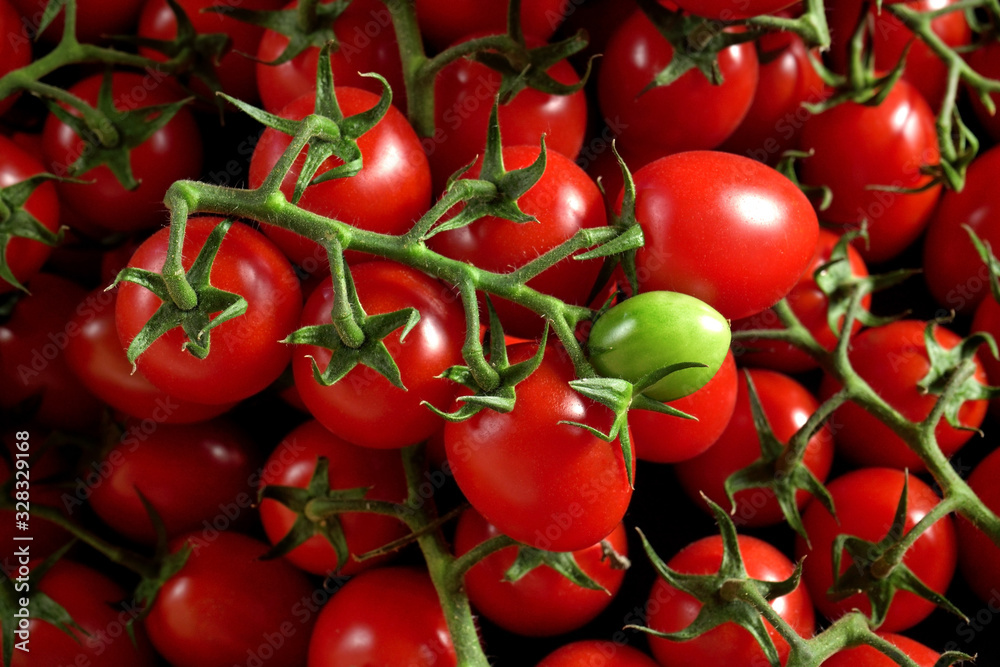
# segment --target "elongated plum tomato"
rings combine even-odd
[[[636,255],[640,292],[663,290],[682,292],[703,300],[728,319],[747,317],[773,305],[792,289],[813,257],[820,227],[811,203],[795,184],[774,169],[746,157],[711,151],[692,151],[661,158],[635,172],[635,216],[645,235],[645,244]]]
[[[704,364],[704,367],[687,368],[673,372],[643,390],[644,394],[658,401],[671,401],[690,394],[702,387],[717,373],[727,354],[731,337],[729,323],[713,308],[701,300],[679,292],[655,291],[638,294],[613,307],[598,318],[591,329],[588,346],[590,360],[596,370],[604,376],[621,378],[634,383],[654,372],[675,364],[690,362]]]
[[[215,288],[240,295],[247,301],[247,312],[212,329],[210,335],[210,355],[200,360],[182,347],[187,338],[181,327],[170,329],[136,359],[137,367],[153,384],[172,396],[200,403],[217,404],[241,400],[263,390],[282,373],[291,358],[291,348],[281,342],[297,326],[302,306],[302,298],[298,279],[288,261],[266,237],[246,225],[234,223],[223,239],[211,270],[210,281]],[[126,348],[163,303],[154,293],[134,283],[124,281],[119,287],[116,309],[116,325],[121,345]],[[169,229],[164,228],[145,241],[134,254],[128,265],[156,272],[162,270],[167,252]],[[188,270],[209,236],[222,219],[210,216],[188,219],[184,238],[183,265]]]

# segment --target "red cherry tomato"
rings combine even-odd
[[[694,151],[663,158],[637,171],[634,176],[636,192],[636,217],[645,235],[645,245],[636,255],[640,291],[666,290],[686,293],[705,301],[728,319],[747,317],[773,305],[793,288],[814,255],[819,225],[808,200],[792,182],[773,169],[748,158],[720,152]]]
[[[314,473],[319,457],[326,457],[329,462],[330,488],[340,490],[366,488],[365,499],[404,502],[407,492],[401,458],[398,451],[378,451],[349,444],[331,433],[318,422],[308,421],[292,431],[270,455],[260,480],[262,488],[271,485],[306,488]],[[376,514],[346,513],[337,516],[345,535],[350,554],[359,555],[386,545],[406,534],[406,526],[394,518]],[[332,545],[320,534],[285,555],[287,559],[301,569],[314,574],[325,574],[336,570],[347,577],[382,562],[377,559],[339,563]],[[264,499],[260,505],[261,521],[272,545],[278,543],[291,529],[298,515],[274,499]]]
[[[892,667],[898,664],[886,655],[876,649],[869,646],[861,646],[854,648],[842,650],[822,663],[823,667]],[[906,636],[892,633],[879,633],[883,638],[889,641],[913,660],[921,667],[935,667],[940,656],[938,652]]]
[[[767,660],[758,643],[748,631],[732,623],[725,623],[689,641],[677,642],[651,636],[649,642],[653,655],[662,667],[679,667],[683,665],[746,665],[767,664]],[[657,579],[652,588],[647,606],[649,627],[662,632],[675,632],[691,625],[702,605],[691,596],[674,588],[661,579]],[[749,577],[766,581],[783,581],[792,574],[794,567],[785,555],[769,544],[757,538],[739,535],[739,548]],[[722,560],[722,539],[717,534],[691,543],[667,562],[668,566],[680,573],[707,574],[717,572]],[[801,636],[810,637],[814,630],[815,619],[812,605],[805,587],[801,585],[790,593],[771,601],[771,605]],[[765,624],[782,661],[788,658],[789,647],[787,643],[765,620]]]
[[[814,153],[800,162],[802,182],[813,186],[825,185],[831,189],[833,197],[829,208],[820,213],[823,220],[845,228],[856,228],[864,221],[868,222],[869,242],[858,239],[854,244],[868,263],[884,262],[899,254],[919,236],[928,222],[939,197],[941,186],[935,186],[918,193],[900,193],[870,188],[875,185],[917,189],[928,184],[931,177],[920,172],[921,167],[937,164],[939,157],[934,114],[915,87],[904,81],[898,81],[880,105],[870,106],[849,102],[834,107],[807,120],[799,136],[798,149]]]
[[[415,5],[421,33],[425,40],[435,49],[439,50],[453,43],[464,40],[475,34],[499,34],[507,32],[507,20],[508,2],[504,0],[416,0]],[[567,12],[571,9],[569,0],[535,0],[521,4],[521,28],[526,38],[533,39],[543,42],[548,40],[559,26]]]
[[[926,376],[931,367],[924,339],[925,322],[914,320],[901,320],[882,326],[866,330],[853,339],[849,357],[854,369],[883,399],[911,421],[918,422],[928,417],[938,398],[920,389],[917,383]],[[847,402],[838,408],[831,419],[835,429],[837,452],[862,465],[892,467],[920,471],[925,469],[923,462],[888,426],[853,402]],[[986,400],[965,401],[959,411],[959,420],[967,429],[955,429],[943,417],[935,431],[938,444],[945,455],[950,457],[965,444],[984,419],[988,405]],[[934,337],[947,350],[960,343],[959,336],[940,325],[935,325]],[[840,388],[840,384],[827,375],[819,389],[822,397],[829,397]],[[985,385],[987,381],[983,367],[977,364],[976,380]]]
[[[426,571],[399,567],[387,567],[366,571],[349,580],[321,610],[309,647],[308,667],[353,667],[357,665],[405,665],[415,667],[456,667],[457,659],[436,591]]]
[[[420,320],[402,342],[397,331],[386,338],[386,345],[398,365],[405,390],[394,386],[384,377],[366,366],[357,366],[340,381],[328,387],[321,386],[314,377],[311,356],[323,371],[333,355],[330,350],[308,345],[297,346],[292,360],[296,386],[303,401],[315,418],[334,434],[356,445],[379,448],[399,448],[424,440],[441,427],[442,419],[421,404],[424,400],[441,409],[448,409],[459,385],[437,376],[453,365],[462,364],[461,348],[464,340],[464,312],[449,287],[413,269],[387,261],[373,261],[354,266],[353,277],[362,306],[369,316],[414,307],[421,313]],[[334,295],[332,283],[328,281],[315,290],[308,300],[302,315],[302,326],[329,324]]]
[[[27,66],[32,60],[31,38],[27,30],[21,31],[21,16],[13,4],[7,0],[0,0],[0,34],[5,36],[0,45],[0,78],[12,71]],[[0,100],[0,118],[13,105],[17,98],[17,93]]]
[[[485,217],[468,226],[434,235],[428,242],[430,248],[448,257],[471,263],[486,270],[505,273],[520,267],[569,239],[580,229],[599,227],[607,224],[603,197],[594,182],[568,158],[555,152],[547,152],[544,174],[517,202],[522,211],[537,218],[538,222],[521,224],[495,217]],[[568,257],[527,282],[528,286],[576,305],[586,304],[601,267],[600,260],[579,261]],[[544,322],[537,314],[503,299],[494,298],[493,302],[506,333],[523,338],[533,338],[541,334]],[[526,167],[536,160],[541,147],[528,145],[503,148],[504,166],[509,170]],[[481,161],[467,172],[468,177],[478,177]]]
[[[582,640],[562,646],[546,656],[536,667],[590,667],[597,664],[603,667],[658,667],[656,662],[640,651],[627,645],[609,641],[591,640]]]
[[[567,383],[576,376],[571,361],[553,345],[547,347],[540,367],[516,387],[517,397],[514,410],[506,414],[483,410],[465,422],[445,424],[445,441],[448,463],[460,488],[473,506],[500,531],[519,541],[545,550],[568,551],[586,548],[608,535],[624,516],[632,491],[619,440],[607,443],[581,427],[558,423],[565,420],[583,423],[607,433],[613,419],[610,411],[577,393]],[[528,359],[538,351],[534,343],[526,343],[508,347],[509,361],[515,363]]]
[[[960,564],[962,574],[973,590],[983,601],[994,599],[1000,589],[1000,548],[965,518],[960,518],[957,522]],[[1000,487],[996,483],[1000,470],[1000,450],[993,450],[973,471],[969,479],[969,485],[986,506],[994,512],[1000,511]]]
[[[803,524],[811,542],[811,549],[800,536],[796,538],[796,559],[805,557],[803,579],[817,608],[829,619],[835,619],[855,608],[869,615],[872,609],[866,595],[859,593],[837,601],[831,600],[826,593],[832,584],[832,544],[838,534],[851,535],[875,543],[885,537],[892,522],[903,489],[904,471],[886,468],[866,468],[847,473],[827,484],[837,512],[836,520],[820,502],[810,503],[803,516]],[[924,584],[943,595],[953,575],[957,558],[956,538],[954,525],[950,517],[945,517],[923,532],[903,558],[903,562]],[[884,632],[896,632],[911,627],[935,610],[934,604],[906,591],[898,591],[892,601],[885,620],[879,629]],[[941,500],[929,486],[918,478],[909,476],[905,530],[909,530]],[[853,566],[851,557],[845,550],[841,565],[841,573]]]
[[[761,455],[760,443],[753,421],[746,374],[740,372],[738,393],[732,417],[719,439],[701,455],[677,464],[676,469],[682,487],[691,498],[700,503],[701,492],[721,507],[729,507],[724,485],[726,477],[758,460]],[[819,407],[819,403],[808,390],[791,377],[765,369],[747,370],[756,392],[774,435],[785,444]],[[784,518],[775,494],[770,489],[757,488],[744,490],[735,494],[734,520],[738,525],[759,526],[780,523]],[[828,476],[833,460],[834,450],[832,433],[825,427],[810,438],[803,461],[806,466],[821,482]],[[797,504],[802,508],[811,496],[805,491],[800,489],[796,495]]]
[[[505,574],[515,562],[519,547],[510,547],[492,554],[473,566],[465,576],[465,587],[471,603],[484,617],[510,631],[527,636],[551,636],[577,629],[593,619],[610,604],[623,582],[625,571],[617,568],[605,554],[604,541],[620,555],[627,556],[627,538],[623,524],[619,524],[604,540],[572,554],[581,569],[607,591],[589,589],[578,586],[558,572],[545,565],[535,568],[516,581],[505,581]],[[503,534],[471,507],[459,517],[454,540],[456,556],[460,556],[486,540]]]
[[[732,46],[719,53],[719,67],[725,82],[715,86],[696,68],[687,72],[671,84],[640,93],[670,61],[674,50],[642,11],[638,10],[614,32],[608,43],[598,77],[598,92],[601,111],[610,126],[619,128],[618,147],[632,171],[656,159],[672,153],[716,147],[737,128],[750,107],[758,81],[758,64],[754,47],[748,43]]]
[[[211,329],[211,353],[202,361],[181,347],[187,338],[180,327],[172,329],[155,341],[137,360],[138,369],[157,387],[169,394],[189,401],[210,404],[230,403],[250,396],[264,389],[280,375],[291,357],[291,347],[281,343],[297,325],[302,302],[298,279],[287,260],[262,234],[241,223],[234,223],[223,240],[212,268],[210,279],[213,287],[243,296],[248,304],[246,313]],[[134,283],[125,282],[120,285],[116,307],[116,325],[120,341],[125,349],[163,302],[154,293]],[[162,269],[166,255],[169,229],[164,228],[140,245],[129,265],[157,272]],[[220,218],[196,217],[188,221],[184,238],[184,266],[188,269]]]

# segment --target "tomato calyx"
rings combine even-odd
[[[248,306],[246,299],[240,295],[213,287],[209,281],[213,262],[225,235],[233,223],[231,218],[225,220],[214,228],[191,266],[184,275],[184,282],[195,297],[195,304],[190,308],[183,308],[175,303],[166,273],[158,273],[134,267],[127,267],[118,274],[112,287],[123,281],[136,283],[157,295],[163,302],[128,346],[127,355],[135,371],[135,360],[166,332],[180,325],[188,338],[182,347],[200,360],[208,356],[210,345],[210,331],[221,324],[245,313]]]
[[[62,241],[65,227],[54,233],[23,207],[31,195],[42,183],[53,180],[70,180],[46,173],[41,173],[7,187],[0,187],[0,279],[27,293],[27,289],[14,275],[8,263],[7,252],[11,239],[20,238],[30,239],[51,247],[56,247]]]
[[[224,14],[233,18],[283,35],[289,39],[285,48],[277,58],[264,64],[275,66],[288,62],[309,48],[326,46],[335,51],[340,48],[332,24],[349,7],[349,0],[334,0],[330,2],[319,2],[303,0],[294,8],[278,10],[251,10],[225,5],[207,8],[206,11]],[[328,50],[319,62],[328,62],[329,58]],[[244,54],[253,59],[254,54]]]
[[[504,580],[511,583],[516,582],[533,570],[541,566],[547,566],[578,586],[590,590],[598,590],[610,594],[608,590],[597,582],[580,567],[573,552],[557,552],[547,551],[533,547],[521,545],[515,560],[504,574]]]
[[[840,600],[861,592],[865,593],[871,604],[870,626],[877,629],[885,619],[896,591],[907,591],[927,600],[964,620],[966,615],[942,595],[925,584],[902,561],[906,551],[927,528],[951,511],[952,503],[947,500],[941,502],[921,519],[909,532],[904,532],[907,515],[908,473],[904,478],[904,483],[893,521],[884,537],[876,543],[852,535],[840,534],[834,540],[832,546],[834,581],[827,594],[832,600]],[[853,564],[841,572],[845,551]]]

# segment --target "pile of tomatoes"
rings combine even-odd
[[[0,100],[0,423],[8,455],[0,456],[2,585],[30,597],[31,620],[21,623],[3,604],[0,625],[20,628],[10,665],[381,666],[517,665],[634,667],[769,664],[764,649],[748,630],[728,622],[684,643],[641,632],[680,632],[698,617],[700,602],[666,582],[658,570],[707,575],[732,564],[710,506],[730,508],[747,577],[777,583],[801,569],[801,584],[771,602],[788,629],[808,639],[854,609],[879,619],[877,632],[919,665],[932,665],[945,650],[979,654],[979,665],[1000,659],[989,639],[1000,604],[1000,548],[955,509],[1000,510],[990,385],[1000,385],[1000,364],[973,331],[1000,335],[1000,307],[991,292],[991,267],[970,237],[1000,244],[994,209],[1000,125],[972,85],[949,79],[949,64],[892,13],[864,0],[826,0],[830,48],[812,50],[795,31],[761,31],[740,21],[772,14],[784,21],[817,9],[779,0],[522,0],[518,27],[507,35],[508,5],[498,0],[357,0],[319,3],[314,15],[278,0],[78,0],[54,15],[43,0],[0,0]],[[912,587],[877,603],[833,578],[839,534],[874,555],[880,542],[916,526],[942,502],[942,464],[974,491],[927,526],[904,553]],[[938,12],[929,28],[984,78],[1000,72],[999,19],[986,6],[946,13],[950,0],[913,0],[909,9]],[[576,237],[609,229],[643,240],[611,256],[566,257],[510,286],[502,278]],[[962,116],[955,134],[980,145],[959,191],[942,186],[963,156],[940,146],[936,115]],[[330,117],[308,151],[332,147],[321,165],[287,152],[297,130],[321,112]],[[496,197],[434,209],[444,192],[485,182]],[[902,665],[865,647],[845,649],[822,664]],[[330,39],[335,102],[316,93],[322,44]],[[793,313],[811,353],[773,335]],[[917,454],[912,433],[936,409],[931,445]],[[790,643],[770,623],[760,629],[785,665]],[[76,37],[90,56],[66,49],[63,22],[75,9]],[[967,615],[959,618],[927,599],[943,595]],[[872,414],[866,392],[882,397],[892,414]],[[455,222],[481,204],[486,214],[469,225]],[[781,458],[788,441],[801,443],[797,461]],[[861,23],[864,54],[849,46]],[[30,534],[30,562],[15,551]],[[650,85],[673,62],[670,80]],[[418,90],[422,65],[434,75]]]

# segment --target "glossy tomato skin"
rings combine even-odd
[[[989,41],[966,55],[967,61],[974,70],[984,76],[996,79],[1000,74],[1000,43]],[[970,91],[969,99],[975,115],[988,134],[995,140],[1000,138],[1000,114],[991,114],[976,94]],[[1000,99],[996,93],[989,93],[995,106]]]
[[[995,176],[1000,167],[1000,147],[994,147],[980,154],[967,170],[965,186],[961,192],[949,190],[945,192],[928,226],[923,248],[923,271],[926,283],[936,301],[945,308],[962,313],[971,313],[982,300],[989,299],[989,271],[977,252],[964,226],[969,226],[981,240],[996,249],[1000,243],[1000,225],[996,222],[1000,213],[1000,195],[995,186]]]
[[[486,143],[488,124],[495,96],[500,92],[501,76],[499,72],[473,60],[463,58],[450,63],[435,77],[435,132],[425,144],[432,170],[436,192],[440,192],[452,174],[482,155]],[[543,134],[547,150],[556,151],[571,159],[575,159],[582,146],[587,127],[587,104],[583,89],[569,95],[550,94],[530,88],[526,88],[498,107],[498,119],[504,146],[529,145],[537,147]],[[547,70],[548,75],[562,84],[575,85],[581,80],[568,61],[560,61]]]
[[[27,66],[32,60],[31,38],[25,33],[21,32],[21,17],[14,5],[6,0],[0,0],[0,34],[5,36],[0,46],[0,78],[12,71]],[[13,105],[17,98],[17,93],[0,100],[0,118]]]
[[[593,619],[610,604],[623,582],[625,570],[615,568],[610,559],[604,556],[603,540],[619,554],[627,557],[627,538],[624,525],[620,523],[605,539],[582,550],[575,551],[573,556],[580,568],[607,591],[586,589],[576,585],[561,574],[545,565],[533,569],[515,582],[505,581],[505,574],[516,561],[518,547],[509,547],[490,555],[472,567],[465,576],[465,589],[474,608],[484,617],[510,631],[525,636],[552,636],[578,629]],[[460,515],[453,543],[457,557],[488,539],[503,534],[471,507]]]
[[[333,23],[332,28],[339,46],[330,55],[335,85],[359,88],[381,95],[381,83],[376,79],[362,76],[362,73],[376,72],[385,77],[393,92],[393,104],[400,110],[406,109],[406,93],[398,46],[388,10],[377,0],[355,0]],[[256,83],[264,108],[275,114],[301,96],[315,91],[320,48],[312,45],[289,61],[275,65],[268,64],[278,59],[289,43],[287,36],[269,29],[264,31],[257,50]],[[297,8],[296,1],[286,5],[285,9]]]
[[[989,295],[981,300],[975,311],[970,331],[977,332],[984,332],[993,336],[996,341],[1000,336],[1000,305]],[[994,357],[988,345],[983,344],[977,356],[984,369],[990,386],[1000,386],[1000,360]],[[994,410],[1000,406],[1000,402],[993,400],[990,404],[990,409]]]
[[[811,393],[796,380],[784,374],[764,369],[751,369],[740,373],[735,409],[726,429],[714,444],[701,455],[677,464],[676,469],[681,485],[690,497],[707,509],[700,497],[701,492],[721,507],[730,507],[724,486],[726,477],[758,460],[761,455],[760,442],[753,422],[747,376],[752,381],[773,433],[782,443],[786,443],[820,406]],[[733,518],[737,525],[754,526],[772,525],[783,521],[783,514],[774,494],[770,489],[755,488],[736,492]],[[834,454],[833,437],[829,429],[825,427],[810,438],[803,461],[807,468],[822,482],[830,472]],[[804,507],[811,495],[800,489],[795,496],[799,508]]]
[[[465,40],[475,34],[499,34],[507,32],[507,18],[508,2],[504,0],[416,0],[415,5],[421,33],[426,41],[435,49],[441,49],[456,42]],[[537,0],[521,5],[521,27],[525,37],[543,42],[548,40],[561,23],[564,15],[571,9],[569,0]]]
[[[34,619],[28,620],[29,646],[30,652],[14,650],[11,667],[30,667],[38,665],[71,665],[86,664],[95,667],[153,667],[158,663],[142,623],[135,623],[136,644],[132,643],[126,630],[126,624],[135,618],[140,611],[125,601],[130,599],[124,588],[101,572],[67,559],[61,559],[46,573],[37,586],[38,591],[49,596],[67,612],[79,626],[65,631],[45,621]]]
[[[334,434],[355,445],[385,449],[400,448],[424,440],[441,427],[442,419],[420,403],[424,400],[442,409],[448,409],[460,385],[437,376],[450,367],[462,363],[461,349],[464,339],[465,322],[463,309],[450,288],[417,270],[387,261],[372,261],[355,266],[352,273],[361,304],[369,316],[414,307],[421,313],[420,321],[401,342],[398,331],[386,338],[386,345],[399,367],[405,390],[394,386],[387,379],[368,367],[358,365],[340,381],[328,387],[322,386],[314,379],[311,356],[323,371],[332,357],[331,351],[310,345],[297,345],[293,357],[295,383],[302,400],[315,418]],[[332,282],[326,281],[310,295],[302,315],[302,326],[331,323],[331,310],[334,296]]]
[[[372,231],[389,234],[404,234],[429,207],[431,195],[430,170],[418,138],[401,112],[391,106],[379,123],[358,139],[364,165],[359,173],[350,177],[331,180],[308,187],[298,203],[303,209]],[[325,251],[315,242],[281,228],[265,225],[263,230],[293,262],[311,273],[327,262]],[[252,188],[260,187],[291,141],[291,136],[268,127],[254,149],[249,170],[249,183]],[[345,117],[369,110],[378,104],[378,96],[367,91],[349,87],[337,87],[335,95]],[[278,113],[282,117],[296,120],[304,118],[314,111],[315,95],[313,91],[296,99]],[[305,159],[304,151],[282,181],[282,191],[290,198]],[[320,174],[343,163],[332,156],[319,169]]]
[[[52,253],[52,248],[40,242],[20,237],[12,237],[5,247],[0,246],[8,267],[19,282],[24,286],[36,274]],[[38,160],[7,137],[0,135],[0,189],[14,185],[46,170]],[[54,183],[43,183],[32,193],[23,205],[23,209],[54,234],[59,228],[60,210]],[[16,288],[0,277],[0,294]],[[0,62],[5,62],[1,55]]]
[[[139,493],[149,502],[163,521],[169,540],[211,524],[220,515],[241,525],[249,524],[249,510],[255,501],[255,489],[251,483],[260,460],[247,436],[226,420],[217,420],[191,425],[159,425],[151,432],[133,419],[125,424],[123,437],[98,463],[97,470],[105,475],[91,488],[90,505],[101,519],[120,534],[143,544],[156,544],[156,533]]]
[[[248,304],[246,313],[211,329],[211,353],[202,361],[181,348],[186,336],[180,327],[174,328],[155,341],[136,361],[139,370],[158,388],[178,398],[208,404],[230,403],[250,396],[264,389],[282,373],[291,357],[291,347],[280,342],[289,335],[298,323],[302,302],[298,279],[287,259],[260,233],[241,223],[234,223],[224,238],[214,262],[210,278],[213,287],[243,296]],[[116,326],[122,346],[126,348],[162,303],[156,295],[135,283],[123,282],[119,287],[116,309]],[[145,241],[133,255],[130,266],[156,271],[161,270],[166,256],[169,228],[164,228]],[[188,269],[211,232],[221,222],[219,218],[209,216],[188,219],[185,233],[183,263]]]
[[[353,667],[357,665],[404,665],[415,667],[456,667],[457,659],[435,589],[426,571],[401,567],[383,567],[364,572],[350,579],[321,610],[309,647],[308,667]]]
[[[110,231],[132,231],[155,228],[168,220],[163,201],[167,188],[176,180],[198,178],[202,164],[202,144],[197,124],[189,109],[182,109],[143,143],[129,152],[133,175],[140,185],[131,191],[124,188],[105,164],[76,176],[93,183],[75,183],[61,182],[56,184],[61,202],[86,223]],[[112,80],[112,96],[116,109],[121,111],[177,101],[180,95],[168,79],[128,72],[114,72]],[[43,134],[43,146],[48,169],[58,175],[66,175],[67,168],[74,163],[84,150],[84,143],[71,128],[51,113],[46,119]],[[92,105],[96,104],[103,76],[99,74],[85,78],[68,88],[70,92]]]
[[[222,4],[217,0],[182,0],[178,3],[184,11],[198,34],[224,33],[231,40],[230,49],[221,58],[215,68],[223,92],[250,103],[257,99],[257,87],[255,75],[256,63],[247,55],[256,53],[264,29],[236,19],[224,12],[208,12],[203,10],[215,6],[227,7],[236,6],[242,9],[256,11],[281,9],[281,0],[240,0],[238,5],[232,2]],[[176,17],[166,0],[145,0],[139,19],[138,36],[147,38],[168,41],[176,38],[177,28]],[[161,61],[167,60],[167,56],[161,52],[151,48],[140,48],[142,56]],[[208,88],[197,83],[195,89],[201,94],[210,94]]]
[[[579,229],[599,227],[606,225],[606,214],[602,196],[595,183],[567,157],[555,152],[547,152],[544,174],[517,202],[522,211],[537,218],[538,222],[521,224],[490,216],[465,227],[440,233],[429,239],[428,247],[448,257],[471,263],[485,270],[506,273],[520,267],[572,237]],[[579,261],[568,257],[527,282],[529,287],[576,305],[585,305],[601,268],[601,260]],[[543,319],[525,308],[500,298],[492,298],[506,334],[524,338],[538,337],[543,329]],[[504,167],[509,170],[526,167],[534,162],[540,153],[540,146],[507,146],[503,150]],[[480,161],[466,174],[470,177],[477,177],[482,166]]]
[[[406,482],[399,452],[392,450],[381,451],[352,445],[332,434],[319,422],[312,420],[302,424],[289,434],[270,455],[260,479],[262,489],[272,485],[305,488],[314,475],[319,457],[325,457],[329,462],[330,488],[340,490],[366,488],[365,499],[403,502],[407,494]],[[345,513],[337,516],[345,535],[350,554],[356,556],[379,548],[406,534],[405,525],[393,517],[362,513]],[[379,559],[360,561],[352,558],[345,563],[338,563],[336,552],[324,537],[317,535],[284,556],[292,563],[307,572],[321,575],[336,571],[347,577],[380,563]],[[272,545],[278,543],[292,527],[298,515],[275,500],[265,498],[260,504],[261,521]]]
[[[821,346],[832,351],[839,338],[829,326],[827,316],[829,302],[827,296],[819,287],[814,277],[815,272],[830,261],[831,254],[839,239],[838,235],[821,227],[814,257],[797,283],[785,297],[793,312]],[[760,366],[788,373],[797,373],[816,368],[819,364],[811,357],[791,344],[772,340],[743,338],[736,345],[741,364]],[[777,315],[772,308],[750,317],[732,322],[733,331],[783,328]],[[863,278],[869,275],[866,265],[857,249],[849,244],[846,258],[853,276]],[[863,297],[861,305],[867,309],[872,301],[869,293]],[[853,328],[855,334],[861,327],[861,322],[855,321]]]
[[[811,542],[811,550],[800,536],[796,538],[796,559],[807,556],[804,565],[803,580],[818,610],[830,619],[835,619],[855,608],[870,615],[871,607],[867,597],[859,593],[837,601],[831,600],[826,593],[832,584],[832,543],[838,534],[852,535],[875,543],[885,537],[892,522],[902,492],[905,472],[887,468],[862,468],[842,475],[827,485],[837,512],[836,520],[819,502],[810,503],[803,515],[803,524]],[[903,562],[921,582],[943,595],[954,573],[957,557],[955,528],[951,518],[945,517],[934,524],[920,536],[905,554]],[[878,630],[885,632],[902,631],[918,623],[935,609],[934,604],[906,591],[898,591],[894,597],[885,620]],[[905,530],[909,530],[941,500],[928,485],[915,476],[908,478],[908,500],[906,513]],[[842,562],[841,572],[853,566],[850,556],[845,553]]]
[[[667,66],[673,54],[673,49],[642,11],[637,10],[617,30],[609,40],[598,77],[598,94],[601,111],[610,126],[616,128],[618,147],[632,171],[665,155],[685,151],[714,148],[727,138],[742,121],[752,102],[758,79],[758,64],[754,47],[747,43],[730,47],[719,54],[719,66],[725,82],[715,86],[696,68],[687,72],[670,85],[658,87],[639,94],[660,70]]]
[[[823,667],[893,667],[897,663],[883,653],[869,646],[861,646],[854,648],[842,650],[822,663]],[[916,662],[919,667],[935,667],[940,653],[906,636],[893,633],[879,633],[882,637],[890,642]]]
[[[921,390],[917,384],[931,369],[924,339],[925,322],[916,320],[899,320],[883,326],[862,331],[852,342],[849,358],[854,369],[885,400],[908,419],[918,422],[927,417],[938,398]],[[923,462],[888,426],[853,402],[847,402],[838,408],[831,418],[836,428],[837,449],[840,454],[862,465],[891,467],[919,471],[926,469]],[[973,434],[974,430],[955,429],[943,417],[934,432],[943,454],[949,457],[959,450]],[[989,402],[984,400],[966,401],[959,410],[959,421],[970,429],[977,429],[985,417]],[[940,325],[935,325],[934,338],[947,350],[961,342],[959,336]],[[825,376],[819,392],[824,399],[836,392],[841,386],[831,377]],[[984,385],[988,382],[981,364],[977,364],[975,379]]]
[[[957,523],[960,565],[962,574],[973,590],[983,601],[994,599],[1000,587],[1000,548],[965,518],[959,518]],[[993,450],[973,471],[969,479],[969,485],[986,506],[994,512],[1000,511],[1000,487],[996,483],[1000,470],[1000,450]]]
[[[571,361],[553,344],[548,345],[539,369],[517,386],[517,400],[512,412],[505,414],[484,410],[467,421],[445,425],[445,445],[448,462],[458,485],[473,506],[504,534],[537,548],[556,551],[570,551],[586,548],[608,535],[624,516],[632,491],[619,440],[608,443],[579,427],[557,423],[564,419],[586,424],[607,433],[613,418],[609,410],[573,391],[567,383],[576,376]],[[532,357],[538,348],[531,342],[508,347],[509,362],[516,363]]]
[[[906,81],[898,81],[879,106],[867,106],[852,102],[841,104],[807,120],[799,136],[798,149],[814,153],[800,162],[801,182],[810,185],[827,185],[832,191],[832,203],[822,214],[823,220],[844,228],[858,228],[864,219],[868,222],[869,242],[857,239],[854,244],[868,263],[884,262],[896,256],[917,239],[929,221],[940,194],[940,185],[920,192],[903,194],[870,188],[876,186],[919,188],[928,184],[931,177],[921,173],[920,167],[937,164],[939,157],[933,112],[916,89]],[[843,137],[854,137],[853,141],[845,141]]]
[[[636,457],[641,460],[662,463],[674,463],[695,457],[711,447],[723,433],[733,414],[737,399],[737,370],[733,354],[730,350],[726,355],[719,369],[705,385],[693,393],[669,403],[673,407],[693,416],[695,420],[683,419],[645,410],[634,410],[629,413],[629,425]]]
[[[745,665],[768,664],[763,651],[748,631],[732,623],[726,623],[689,641],[677,642],[650,636],[650,645],[653,655],[662,667],[679,667],[683,665]],[[661,579],[656,579],[649,597],[648,627],[663,632],[676,632],[688,626],[697,616],[702,605],[691,596],[674,588]],[[749,577],[767,581],[783,581],[793,573],[794,567],[787,557],[768,543],[753,537],[739,535],[739,548]],[[667,565],[680,573],[707,574],[717,572],[722,560],[722,541],[718,534],[692,542],[668,561]],[[802,636],[811,638],[815,623],[814,611],[805,587],[801,585],[791,592],[770,602],[771,606]],[[788,658],[789,646],[766,621],[764,622],[783,662]]]
[[[315,590],[305,575],[282,559],[259,560],[269,547],[257,540],[238,533],[204,529],[171,541],[171,551],[176,552],[187,542],[193,551],[184,565],[160,590],[146,620],[149,636],[160,655],[176,667],[216,667],[220,664],[244,664],[250,656],[267,656],[267,664],[279,667],[299,667],[305,663],[311,633],[316,620]]]
[[[636,217],[645,235],[645,246],[637,252],[636,260],[640,291],[668,290],[691,294],[712,306],[728,319],[747,317],[773,305],[793,288],[814,254],[819,229],[817,218],[808,200],[791,181],[773,169],[748,158],[720,152],[695,151],[664,157],[634,173],[636,193]]]
[[[580,640],[560,647],[543,658],[535,667],[590,667],[597,664],[603,667],[658,667],[658,664],[647,655],[628,645],[609,641],[591,640]]]
[[[90,392],[115,410],[140,420],[149,420],[157,424],[174,424],[200,422],[217,416],[229,410],[235,404],[229,403],[211,405],[181,400],[162,391],[155,386],[138,371],[134,372],[118,336],[115,320],[115,306],[117,299],[117,290],[108,292],[99,287],[84,298],[68,326],[79,334],[69,338],[65,349],[66,361],[75,375]]]

